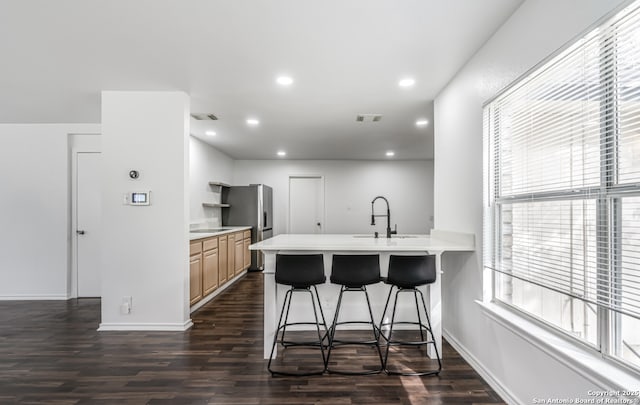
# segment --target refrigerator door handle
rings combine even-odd
[[[267,221],[268,217],[267,216],[267,212],[265,211],[263,212],[264,216],[263,228],[266,227],[267,227]]]

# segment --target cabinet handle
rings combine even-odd
[[[83,230],[78,230],[75,232],[79,235],[84,235],[85,233],[85,231]]]

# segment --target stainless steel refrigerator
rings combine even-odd
[[[229,207],[222,209],[222,226],[251,226],[251,238],[252,244],[269,238],[273,236],[272,223],[272,210],[273,206],[272,201],[272,188],[262,184],[254,184],[247,186],[236,186],[226,187],[222,189],[221,201],[225,204],[229,204]],[[250,271],[262,271],[264,268],[264,258],[262,253],[258,251],[251,251],[251,262]]]

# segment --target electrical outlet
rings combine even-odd
[[[132,308],[132,296],[126,296],[122,298],[121,308],[120,306],[120,308],[121,314],[126,315],[131,314]]]

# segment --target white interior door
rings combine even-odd
[[[76,231],[77,297],[100,297],[100,252],[101,208],[100,167],[100,153],[93,153],[78,152],[77,156],[76,169]]]
[[[296,234],[316,234],[323,233],[324,221],[324,182],[322,177],[318,176],[314,177],[290,177],[289,182],[289,232]]]

